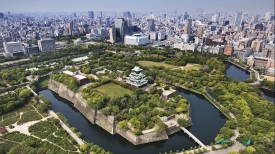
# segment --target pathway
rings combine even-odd
[[[69,135],[73,138],[74,138],[76,142],[80,145],[84,144],[83,140],[81,139],[77,136],[76,136],[74,132],[72,132],[72,130],[66,125],[62,122],[56,114],[56,113],[51,110],[47,111],[49,112],[49,116],[50,114],[51,116],[57,118],[55,119],[59,119],[60,123],[60,124],[64,130],[66,130]],[[31,90],[32,93],[36,96],[37,96],[37,92],[36,94],[28,85],[26,87]],[[43,103],[43,101],[39,99],[40,102]]]
[[[180,127],[184,132],[184,133],[188,134],[189,138],[190,137],[203,148],[206,147],[203,143],[190,132],[185,128],[184,127]]]

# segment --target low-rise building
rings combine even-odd
[[[25,49],[22,44],[21,42],[5,42],[3,43],[4,49],[5,51],[4,56],[8,57],[13,56],[23,56],[25,53]]]
[[[126,35],[124,39],[124,43],[127,45],[145,45],[149,43],[149,39],[147,35],[136,34],[131,36]]]
[[[56,49],[55,40],[50,38],[46,38],[44,39],[38,40],[38,44],[39,50],[43,52],[48,51],[52,51]]]

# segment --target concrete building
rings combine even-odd
[[[73,33],[73,21],[72,21],[67,24],[68,28],[68,35],[72,35]]]
[[[116,41],[119,42],[123,42],[124,40],[124,38],[128,31],[128,27],[126,19],[125,21],[124,18],[117,18],[116,20],[115,18],[115,22],[116,36]]]
[[[257,40],[252,41],[251,47],[254,53],[255,52],[261,52],[263,47],[263,41],[261,40],[255,39]]]
[[[116,43],[116,29],[112,27],[110,28],[109,29],[109,39],[110,37],[109,42],[114,43]]]
[[[23,47],[21,42],[5,42],[3,43],[4,49],[5,51],[4,56],[8,57],[17,56],[23,56],[25,53],[25,48]]]
[[[241,26],[243,19],[243,12],[239,12],[236,14],[235,21],[235,25],[234,23],[235,27],[237,27]]]
[[[146,22],[148,22],[148,30],[151,31],[155,31],[155,28],[154,19],[150,19]]]
[[[187,34],[191,34],[192,20],[193,19],[187,19],[186,22],[186,24],[184,28],[184,33]]]
[[[163,31],[159,31],[157,34],[157,39],[160,40],[164,40],[165,38],[165,32]]]
[[[145,45],[149,43],[149,37],[146,35],[134,34],[136,35],[128,36],[126,34],[124,41],[125,44],[128,45]]]
[[[27,54],[31,55],[32,54],[38,53],[39,51],[39,49],[37,45],[31,44],[27,44],[29,45],[25,46],[25,50]]]
[[[199,25],[197,31],[197,37],[202,37],[203,35],[203,26],[201,25]]]
[[[43,52],[47,51],[51,51],[55,50],[56,46],[55,44],[55,40],[50,38],[46,38],[44,39],[38,40],[38,44],[39,50]]]
[[[225,45],[224,48],[223,54],[230,56],[234,55],[233,54],[233,46],[229,45]]]
[[[187,43],[181,42],[179,43],[175,43],[173,44],[173,48],[177,48],[181,50],[185,50],[185,51],[189,50],[193,51],[193,52],[197,50],[198,45],[193,43]]]
[[[157,40],[158,33],[156,32],[150,32],[150,40]]]
[[[92,11],[88,11],[88,17],[90,18],[94,18],[94,12]]]

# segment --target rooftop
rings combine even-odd
[[[142,69],[140,67],[136,66],[131,70],[134,71],[142,71]]]

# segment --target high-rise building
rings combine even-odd
[[[132,20],[135,20],[135,13],[132,13]]]
[[[187,19],[186,22],[186,24],[184,28],[184,34],[191,34],[192,20],[193,19]]]
[[[67,24],[68,26],[68,34],[71,35],[73,34],[73,21],[72,21]]]
[[[39,50],[43,52],[47,51],[51,51],[55,50],[56,46],[55,45],[55,40],[50,38],[46,38],[44,39],[38,40],[38,44]]]
[[[101,26],[101,18],[97,18],[97,25],[100,26]]]
[[[189,17],[188,13],[186,11],[183,16],[183,20],[187,20]]]
[[[175,10],[175,15],[177,15],[177,10]]]
[[[154,19],[148,19],[148,30],[151,31],[155,31],[155,28]]]
[[[266,12],[265,16],[265,20],[268,21],[269,21],[271,16],[270,12]]]
[[[10,11],[8,11],[8,16],[10,16]]]
[[[131,18],[131,14],[128,10],[127,12],[123,12],[123,17],[127,18]]]
[[[235,25],[234,23],[235,27],[237,27],[241,26],[243,19],[243,12],[239,12],[236,14],[235,21]]]
[[[199,25],[197,31],[197,37],[199,37],[199,38],[203,36],[203,26],[201,25]]]
[[[111,19],[107,18],[105,20],[105,25],[107,28],[110,24],[110,20]]]
[[[124,37],[126,34],[128,30],[128,27],[126,19],[125,21],[124,18],[118,18],[116,19],[115,20],[116,36],[116,41],[119,42],[124,41]]]
[[[110,40],[108,40],[112,43],[116,43],[116,29],[114,27],[110,27],[112,28],[109,28],[109,32]]]
[[[88,11],[88,17],[90,18],[94,18],[94,12],[92,11]]]
[[[165,20],[166,17],[166,14],[164,14],[166,13],[162,14],[162,16]]]
[[[100,17],[102,20],[103,17],[102,12],[100,12]]]
[[[253,52],[261,52],[263,47],[263,41],[261,40],[255,39],[257,40],[252,41],[251,47]]]
[[[24,18],[26,19],[26,23],[29,25],[30,24],[30,20],[29,17]]]
[[[222,18],[221,16],[218,22],[220,23],[218,24],[224,26],[225,21],[225,17],[222,16]]]
[[[3,19],[4,18],[4,14],[0,12],[0,19]]]
[[[73,12],[73,17],[77,17],[75,12],[74,14]]]

